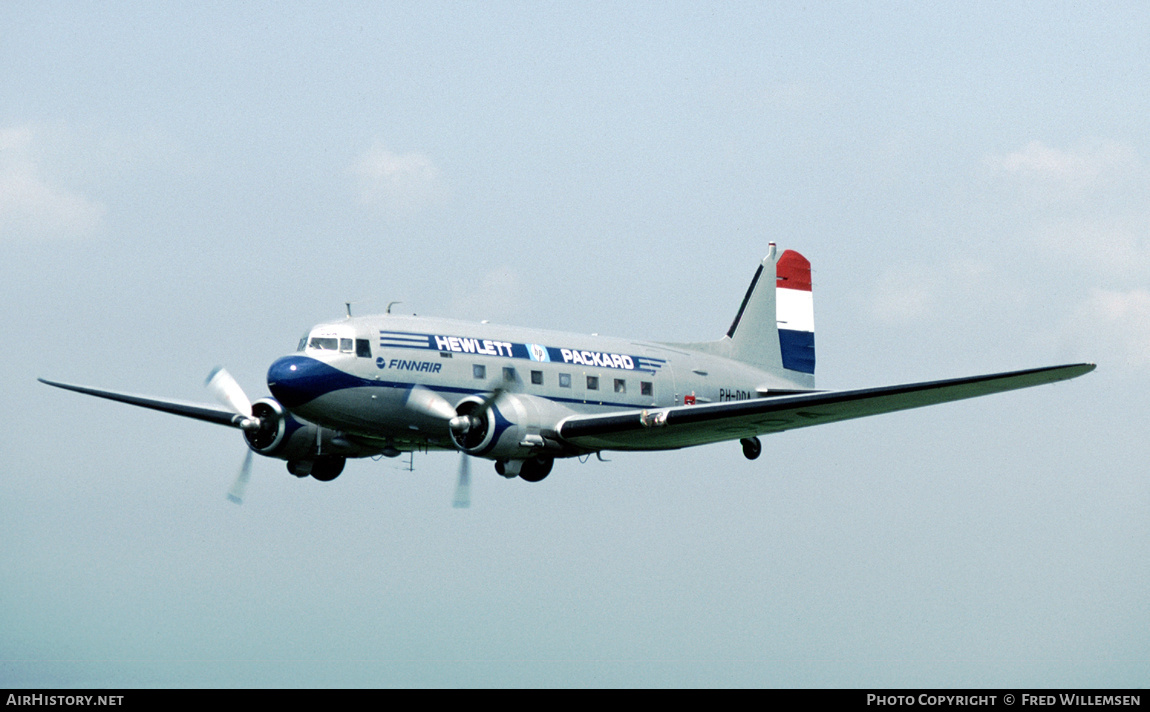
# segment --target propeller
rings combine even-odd
[[[465,453],[461,453],[461,459],[458,477],[452,505],[455,508],[470,508],[470,457]]]
[[[242,504],[244,494],[247,484],[250,479],[253,459],[253,451],[249,449],[242,464],[237,477],[227,495],[227,499],[237,504]]]
[[[217,400],[231,409],[238,417],[232,420],[245,431],[259,430],[260,425],[259,419],[253,417],[251,402],[234,378],[224,367],[216,367],[209,375],[205,383],[206,387]]]
[[[220,402],[237,414],[232,420],[246,432],[257,432],[261,426],[261,421],[253,415],[251,402],[232,375],[223,367],[215,367],[206,380],[205,385],[211,394]],[[237,476],[227,495],[228,499],[237,504],[242,504],[244,493],[251,474],[253,458],[253,452],[249,447]]]
[[[455,408],[442,396],[420,385],[416,385],[411,390],[406,401],[406,407],[427,417],[445,421],[454,435],[461,439],[474,428],[480,428],[484,425],[481,417],[469,413],[461,415],[457,414]],[[470,508],[470,456],[461,450],[461,457],[458,477],[452,504],[453,508]],[[498,398],[506,392],[505,388],[497,387],[485,395],[473,412],[482,413],[488,410]]]
[[[474,428],[483,427],[483,420],[473,413],[484,413],[508,390],[502,387],[496,387],[484,396],[482,400],[475,409],[468,413],[454,416],[449,420],[448,425],[454,433],[462,438]]]
[[[482,425],[482,421],[478,416],[469,414],[458,415],[454,407],[443,397],[420,385],[416,385],[411,389],[405,405],[410,409],[428,417],[446,421],[452,432],[461,437],[467,434],[471,429]],[[486,394],[474,412],[485,412],[506,390],[501,387],[497,387]]]

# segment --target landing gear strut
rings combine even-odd
[[[754,460],[758,458],[762,451],[762,447],[761,442],[758,437],[752,437],[739,440],[742,446],[744,456],[749,460]]]

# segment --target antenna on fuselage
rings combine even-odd
[[[388,303],[386,310],[386,314],[391,314],[391,307],[396,304],[400,304],[403,302],[399,301],[393,301]]]
[[[352,315],[351,312],[351,306],[352,302],[345,302],[346,312],[346,318],[350,319]]]

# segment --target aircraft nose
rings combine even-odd
[[[285,407],[289,409],[308,403],[329,390],[326,381],[330,380],[330,371],[335,371],[328,365],[309,357],[294,354],[277,359],[269,368],[267,378],[268,387],[274,398]]]

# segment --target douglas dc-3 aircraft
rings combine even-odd
[[[213,370],[206,386],[225,407],[167,400],[42,380],[52,386],[241,429],[250,449],[230,497],[238,502],[250,472],[251,453],[283,459],[292,475],[330,481],[339,475],[348,459],[439,449],[463,452],[455,505],[465,507],[469,499],[468,455],[493,460],[498,474],[538,483],[550,473],[555,459],[599,454],[603,450],[665,450],[738,439],[747,458],[756,459],[762,451],[760,435],[990,394],[1074,378],[1095,369],[1094,364],[1076,364],[904,385],[831,392],[814,390],[815,356],[810,262],[790,249],[776,258],[776,245],[771,243],[728,330],[720,340],[701,343],[655,343],[413,316],[385,315],[352,317],[315,327],[299,341],[297,350],[271,364],[266,381],[272,396],[252,403],[224,369]]]

